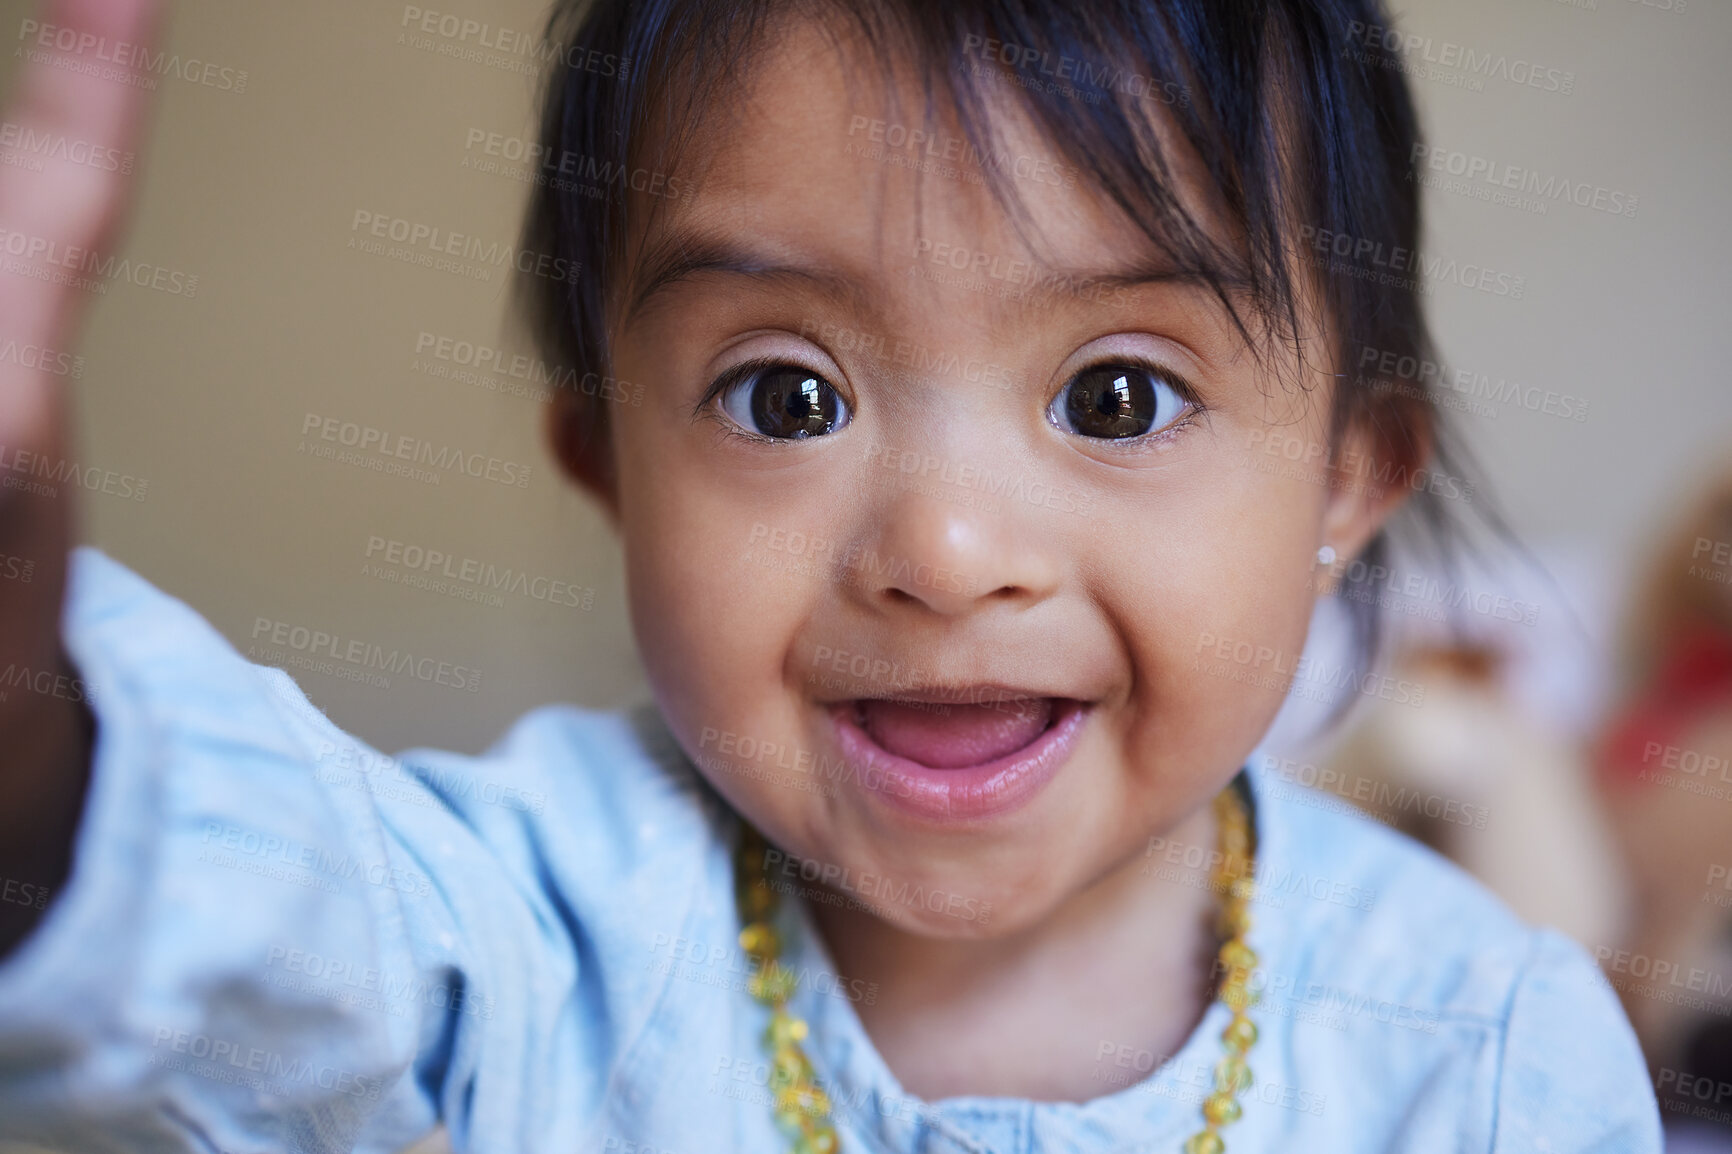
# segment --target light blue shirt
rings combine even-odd
[[[0,1134],[79,1151],[392,1151],[444,1120],[458,1150],[605,1154],[772,1154],[788,1149],[772,1120],[761,1036],[767,1013],[746,991],[729,855],[735,820],[696,774],[650,706],[619,714],[556,706],[530,712],[480,758],[420,750],[388,758],[334,728],[283,673],[250,665],[196,614],[98,553],[77,551],[68,598],[65,641],[91,691],[100,730],[72,876],[36,932],[0,968]],[[1557,933],[1527,927],[1444,859],[1310,793],[1252,772],[1259,892],[1251,943],[1261,957],[1253,1085],[1225,1139],[1238,1151],[1659,1151],[1659,1120],[1639,1050],[1617,1002],[1584,952]],[[864,1032],[855,1006],[878,995],[871,983],[835,971],[799,900],[786,902],[786,962],[803,976],[791,1007],[812,1024],[807,1049],[831,1097],[846,1152],[1175,1152],[1198,1127],[1228,1012],[1213,1003],[1177,1055],[1156,1055],[1104,1038],[1096,1056],[1100,1095],[1081,1105],[967,1096],[926,1103],[903,1092]],[[1180,869],[1190,848],[1152,842],[1145,869]]]

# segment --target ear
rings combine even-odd
[[[597,428],[597,411],[593,404],[567,390],[559,390],[554,395],[547,418],[548,435],[555,458],[567,476],[599,504],[616,534],[621,528],[612,447],[612,428]]]
[[[1425,471],[1433,458],[1430,426],[1411,413],[1408,420],[1392,420],[1390,414],[1374,411],[1348,423],[1330,468],[1330,488],[1321,523],[1319,546],[1331,546],[1340,562],[1327,568],[1330,577],[1320,592],[1331,592],[1343,565],[1358,556],[1413,493],[1426,485]]]

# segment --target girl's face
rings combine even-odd
[[[1021,235],[949,133],[925,130],[918,88],[902,93],[902,117],[813,30],[794,30],[760,59],[742,104],[708,133],[698,192],[666,203],[633,252],[634,284],[618,319],[613,372],[643,387],[643,404],[612,410],[617,488],[610,501],[624,540],[634,629],[656,696],[685,751],[738,810],[823,882],[906,930],[948,938],[1014,932],[1141,856],[1148,838],[1195,820],[1268,728],[1307,635],[1320,545],[1351,557],[1375,529],[1387,504],[1357,485],[1333,486],[1318,450],[1326,443],[1329,379],[1277,382],[1206,288],[1160,277],[1161,255],[1063,157],[1006,111],[1003,145],[1013,183],[1037,230]]]

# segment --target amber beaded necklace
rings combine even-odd
[[[791,1154],[839,1154],[842,1145],[830,1120],[829,1096],[816,1082],[813,1068],[801,1045],[808,1033],[807,1023],[786,1009],[796,982],[795,974],[780,965],[780,939],[773,923],[780,902],[764,875],[766,843],[753,827],[743,824],[736,864],[737,901],[744,925],[738,941],[753,963],[748,989],[772,1013],[764,1040],[771,1057],[769,1082],[776,1121],[791,1141]],[[1182,1154],[1221,1154],[1226,1147],[1218,1131],[1242,1115],[1237,1097],[1253,1083],[1245,1055],[1257,1039],[1257,1029],[1246,1013],[1257,997],[1249,984],[1258,959],[1245,940],[1251,924],[1249,910],[1254,890],[1254,855],[1248,812],[1236,787],[1228,786],[1213,801],[1218,830],[1218,860],[1212,870],[1211,885],[1221,897],[1216,929],[1223,942],[1217,954],[1222,980],[1216,996],[1233,1014],[1221,1035],[1225,1055],[1215,1066],[1214,1091],[1202,1103],[1204,1127],[1185,1141]]]

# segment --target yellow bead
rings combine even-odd
[[[1221,1035],[1223,1042],[1242,1053],[1254,1045],[1258,1036],[1257,1027],[1250,1019],[1241,1014],[1236,1014]]]
[[[769,1026],[766,1031],[766,1043],[774,1050],[793,1047],[808,1036],[808,1025],[803,1019],[784,1012],[779,1012],[773,1015]]]
[[[756,999],[775,1005],[783,1004],[792,994],[796,984],[796,973],[784,968],[773,964],[764,970],[748,978],[748,990]]]
[[[742,949],[751,954],[773,957],[779,953],[779,939],[773,927],[761,920],[749,924],[740,931],[739,942]]]
[[[839,1138],[834,1130],[826,1125],[821,1125],[795,1139],[794,1154],[839,1154],[840,1150]]]
[[[1227,966],[1244,970],[1250,970],[1255,968],[1259,959],[1255,952],[1241,941],[1234,938],[1222,946],[1220,952],[1220,960]]]
[[[1184,1144],[1184,1154],[1223,1154],[1225,1147],[1220,1137],[1212,1131],[1201,1131],[1194,1135]]]
[[[1242,1093],[1252,1085],[1252,1074],[1247,1064],[1241,1058],[1229,1056],[1218,1062],[1215,1068],[1215,1084],[1217,1092],[1231,1094]]]
[[[1220,1001],[1235,1013],[1241,1013],[1256,1002],[1258,996],[1246,987],[1243,981],[1235,981],[1230,979],[1222,988],[1218,996]]]
[[[1223,1093],[1216,1093],[1205,1100],[1203,1107],[1204,1118],[1210,1123],[1219,1126],[1226,1125],[1236,1121],[1241,1117],[1241,1107],[1231,1094]]]
[[[775,1107],[778,1112],[811,1118],[825,1116],[829,1113],[830,1103],[824,1091],[812,1085],[796,1085],[777,1090],[775,1097]]]
[[[1233,905],[1222,909],[1218,923],[1221,934],[1228,938],[1238,938],[1248,933],[1251,927],[1250,911],[1242,905]]]
[[[780,1090],[799,1086],[810,1078],[812,1072],[809,1060],[799,1048],[791,1045],[773,1052],[769,1084],[772,1089]]]

